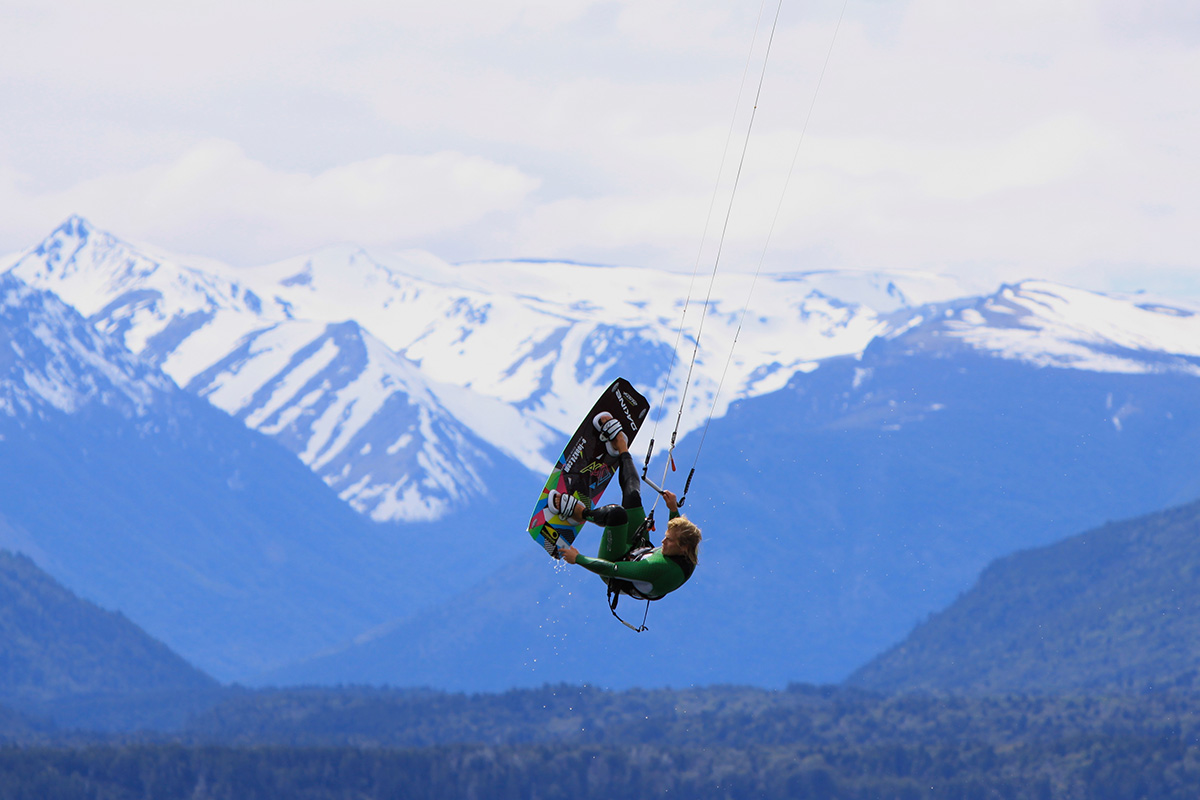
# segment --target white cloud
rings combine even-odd
[[[367,245],[389,246],[462,228],[494,213],[513,210],[537,187],[537,181],[512,167],[450,151],[421,156],[387,155],[336,167],[314,174],[277,171],[246,156],[236,144],[217,140],[200,143],[173,162],[91,179],[59,192],[35,194],[23,193],[11,178],[3,188],[4,206],[24,209],[24,219],[55,220],[79,212],[115,231],[176,249],[221,256],[242,263],[290,255],[335,241],[353,241]],[[225,239],[233,234],[238,248],[225,253]]]
[[[705,0],[469,0],[456,4],[351,0],[345,3],[216,0],[203,6],[118,0],[100,5],[79,0],[8,2],[0,10],[6,33],[0,68],[11,102],[0,123],[0,249],[28,246],[67,213],[82,212],[122,234],[244,262],[334,240],[430,248],[449,258],[545,256],[692,266],[760,6]],[[947,0],[850,3],[768,255],[771,267],[892,266],[954,271],[987,270],[1002,278],[1094,276],[1096,288],[1123,282],[1141,264],[1179,275],[1196,267],[1199,169],[1200,75],[1200,15],[1185,0],[1022,0],[981,4]],[[841,0],[784,6],[729,234],[729,264],[757,263],[842,5]],[[754,58],[722,186],[727,193],[757,74]],[[767,30],[760,27],[755,59],[761,56]]]

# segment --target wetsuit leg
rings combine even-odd
[[[621,455],[619,461],[619,480],[622,491],[622,504],[626,509],[641,508],[642,504],[640,494],[640,480],[631,455],[627,452]]]
[[[628,514],[625,508],[618,504],[611,504],[583,512],[584,520],[592,522],[606,527],[626,524],[628,520]]]
[[[626,515],[625,521],[621,523],[611,522],[601,522],[607,525],[601,540],[598,558],[610,561],[619,561],[627,555],[632,547],[634,537],[645,519],[645,512],[641,505],[640,490],[640,481],[630,453],[625,453],[620,456],[619,467],[619,479],[622,491],[622,505]]]

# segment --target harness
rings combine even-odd
[[[638,634],[648,629],[645,624],[648,614],[650,602],[662,598],[649,596],[637,589],[636,585],[628,580],[616,577],[607,579],[607,595],[610,611],[614,617],[624,625]],[[653,510],[650,515],[645,519],[633,536],[634,546],[618,561],[622,562],[639,561],[657,549],[649,542],[649,531],[654,530]],[[623,593],[633,598],[647,601],[642,623],[636,627],[621,617],[616,610],[620,597]],[[685,581],[691,577],[695,567],[688,559],[680,556],[665,556],[680,567],[685,576]]]

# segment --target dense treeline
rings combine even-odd
[[[308,689],[242,693],[195,717],[181,734],[187,742],[244,745],[423,747],[457,743],[504,745],[531,743],[729,747],[796,745],[839,746],[885,745],[896,742],[980,742],[1002,747],[1017,742],[1055,741],[1081,735],[1100,734],[1150,738],[1163,733],[1181,737],[1200,737],[1200,693],[1176,691],[1106,696],[960,696],[927,694],[883,695],[850,688],[795,685],[780,691],[738,687],[610,692],[590,687],[555,686],[493,694],[471,695],[427,691],[364,689]]]
[[[738,687],[610,692],[588,687],[555,686],[487,695],[372,689],[237,690],[175,732],[107,734],[48,729],[13,716],[6,749],[0,749],[0,798],[312,798],[565,798],[658,797],[715,798],[1167,798],[1200,796],[1200,695],[1179,691],[1103,697],[882,695],[846,688],[794,686],[780,692]]]
[[[463,745],[419,749],[337,748],[242,748],[169,745],[59,749],[0,750],[0,795],[10,800],[195,798],[199,800],[394,798],[441,800],[451,798],[600,800],[675,797],[697,800],[737,798],[849,798],[866,800],[936,798],[1042,798],[1195,800],[1200,782],[1195,746],[1178,738],[1092,735],[1046,744],[1025,743],[1003,748],[976,742],[873,745],[678,748],[643,745],[566,747],[548,744],[507,746]]]

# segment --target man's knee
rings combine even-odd
[[[608,527],[626,524],[628,520],[628,514],[625,508],[615,504],[611,504],[591,510],[585,514],[585,518],[597,524]]]

